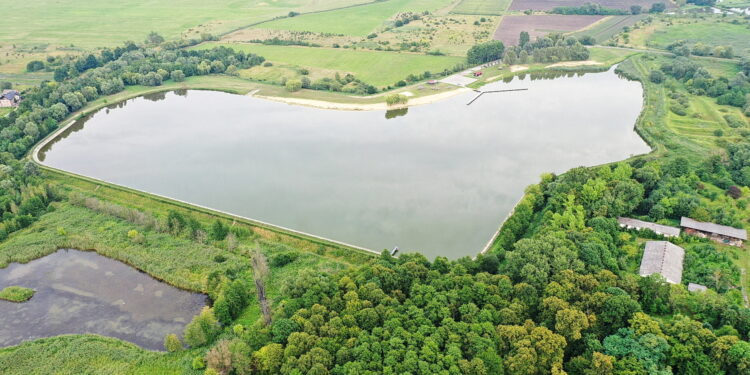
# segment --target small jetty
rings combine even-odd
[[[514,89],[496,90],[492,90],[484,91],[474,90],[479,93],[470,101],[467,104],[467,106],[470,105],[482,96],[482,95],[490,93],[512,92],[517,91],[526,91],[529,89],[527,88],[521,88],[519,89]]]

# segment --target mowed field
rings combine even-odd
[[[1,8],[3,26],[0,30],[0,45],[12,43],[18,45],[45,44],[83,47],[87,48],[109,46],[129,40],[142,41],[150,31],[155,31],[170,39],[186,36],[200,37],[200,32],[222,33],[256,22],[284,15],[291,11],[304,12],[324,10],[370,1],[366,0],[276,0],[272,1],[256,0],[181,0],[177,2],[165,0],[128,0],[106,1],[76,0],[36,0],[32,1],[4,1]]]
[[[454,7],[451,12],[456,14],[479,15],[498,15],[507,10],[512,0],[461,0],[461,2]]]
[[[546,35],[553,32],[567,32],[579,30],[605,18],[605,16],[571,15],[525,15],[523,16],[505,16],[500,23],[494,35],[494,39],[502,41],[505,45],[517,45],[519,41],[519,34],[523,31],[529,32],[532,40],[537,37]]]
[[[302,31],[359,36],[365,36],[383,26],[387,20],[401,12],[419,12],[428,11],[432,12],[447,6],[451,3],[451,0],[389,0],[332,11],[296,16],[262,24],[257,27],[268,29]]]
[[[629,10],[631,5],[640,5],[645,9],[649,9],[653,3],[660,2],[665,2],[668,8],[676,6],[669,0],[599,0],[595,1],[585,0],[513,0],[510,6],[509,10],[516,11],[521,11],[530,9],[534,10],[547,11],[554,9],[555,7],[572,6],[580,6],[589,3],[595,3],[607,8],[612,8],[616,9]]]
[[[671,43],[677,40],[685,40],[692,44],[699,42],[711,46],[732,46],[735,55],[748,57],[750,54],[750,29],[747,25],[724,22],[718,22],[711,21],[703,22],[676,23],[672,25],[664,25],[655,29],[648,29],[639,32],[648,33],[645,37],[647,47],[664,48]]]
[[[420,74],[427,70],[436,73],[455,66],[465,61],[464,57],[446,56],[433,56],[421,54],[324,48],[263,45],[259,44],[223,43],[213,42],[202,44],[196,48],[210,48],[221,45],[264,56],[268,60],[274,63],[278,63],[350,73],[363,81],[375,86],[382,87],[393,84],[411,74]]]
[[[622,31],[624,27],[628,27],[632,26],[642,19],[648,16],[644,14],[639,15],[617,16],[610,16],[595,25],[579,32],[574,33],[573,36],[577,37],[586,36],[590,36],[600,43],[605,41]]]

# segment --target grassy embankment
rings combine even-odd
[[[18,286],[8,286],[0,291],[0,300],[4,300],[21,303],[26,301],[30,299],[34,295],[35,291],[31,289]]]

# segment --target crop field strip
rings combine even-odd
[[[512,16],[504,16],[494,34],[494,39],[499,40],[508,45],[518,45],[519,37],[520,32],[525,31],[529,32],[531,39],[549,34],[551,32],[569,32],[582,29],[604,18],[606,16],[572,15],[514,15]]]
[[[607,40],[624,29],[624,27],[630,27],[637,23],[637,22],[646,17],[646,15],[629,15],[627,16],[611,16],[605,19],[589,28],[575,32],[571,35],[578,37],[587,35],[593,37],[598,42],[602,42]]]
[[[520,11],[529,10],[548,11],[558,7],[562,7],[581,6],[592,2],[587,0],[513,0],[509,8],[510,11]],[[629,10],[631,5],[639,5],[645,9],[649,9],[658,0],[601,0],[593,2],[606,8],[611,8],[616,9]],[[675,7],[674,3],[668,0],[664,1],[669,9]]]
[[[508,9],[512,0],[460,0],[462,1],[451,10],[451,13],[471,15],[500,15]]]

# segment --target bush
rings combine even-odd
[[[181,70],[175,70],[170,73],[170,78],[175,82],[180,82],[184,81],[185,77],[185,75],[183,71]]]
[[[34,60],[35,61],[31,61],[27,64],[26,69],[29,72],[35,72],[43,70],[45,67],[44,63],[42,61]]]
[[[745,121],[737,116],[730,114],[728,114],[723,116],[728,126],[732,128],[736,128],[745,127],[746,124]]]
[[[202,356],[197,356],[193,358],[191,366],[194,370],[200,370],[205,368],[205,362]]]
[[[292,80],[288,80],[285,85],[286,90],[290,92],[294,92],[298,91],[303,88],[301,87],[303,86],[301,81],[299,80],[294,79]]]
[[[299,255],[294,252],[283,252],[272,257],[270,262],[271,266],[276,267],[282,267],[292,262],[297,259]]]
[[[503,57],[505,48],[503,43],[499,41],[491,41],[479,44],[478,44],[471,47],[467,53],[467,63],[476,65],[500,59]]]
[[[208,307],[204,307],[200,313],[185,327],[184,335],[185,343],[193,348],[202,346],[210,342],[212,342],[221,331],[221,329],[215,316],[212,309]]]
[[[659,70],[654,70],[650,72],[649,76],[649,80],[654,83],[659,84],[663,82],[665,78],[665,76],[663,72]]]
[[[175,352],[183,349],[183,345],[182,343],[176,334],[168,334],[165,338],[164,345],[165,349],[169,352]]]
[[[404,104],[408,102],[408,98],[406,96],[398,94],[393,94],[386,96],[385,100],[386,100],[387,105],[391,106],[399,104]]]

